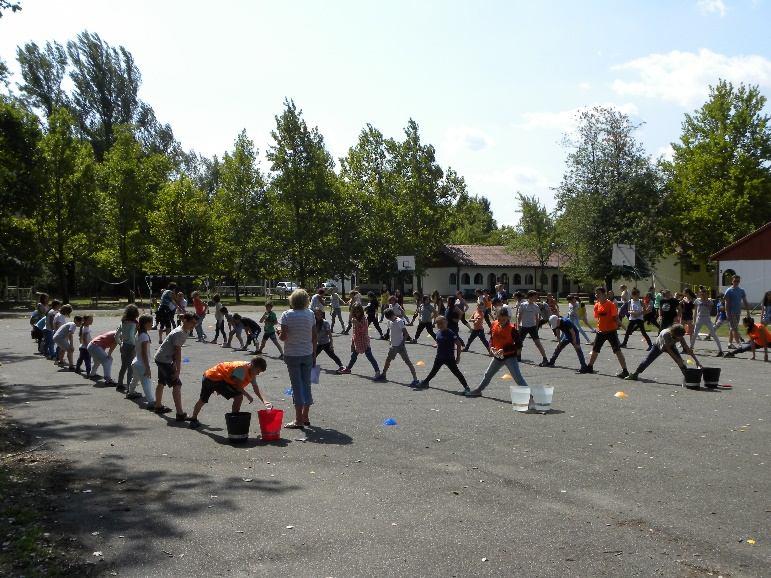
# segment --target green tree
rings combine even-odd
[[[236,301],[240,302],[240,289],[249,275],[266,271],[268,255],[274,255],[271,244],[272,236],[266,232],[271,230],[271,220],[266,199],[265,182],[257,163],[257,151],[245,130],[238,135],[232,152],[224,155],[220,170],[220,185],[214,195],[212,203],[212,215],[215,233],[215,255],[214,264],[216,272],[233,280],[236,291]]]
[[[151,256],[149,214],[152,209],[154,196],[167,180],[172,165],[164,155],[146,153],[134,136],[130,126],[120,125],[115,128],[115,142],[100,166],[98,174],[102,196],[99,211],[103,221],[103,241],[97,256],[99,263],[118,277],[128,276],[132,287],[136,287],[136,274],[141,271]]]
[[[637,253],[645,262],[652,263],[660,256],[664,248],[662,216],[666,198],[662,177],[635,137],[636,125],[624,114],[611,108],[597,107],[579,113],[576,136],[564,139],[569,149],[566,171],[556,193],[559,215],[562,221],[560,242],[568,249],[571,259],[565,268],[573,278],[582,280],[604,279],[608,282],[622,273],[611,265],[612,244],[617,243],[635,244]]]
[[[537,279],[539,286],[543,291],[543,271],[550,258],[556,249],[556,229],[553,217],[535,195],[528,196],[521,193],[517,193],[521,216],[514,234],[508,240],[508,245],[511,249],[524,252],[533,255],[539,264]]]
[[[183,176],[178,179],[164,184],[154,198],[153,209],[149,216],[153,242],[150,263],[152,270],[163,271],[178,271],[196,275],[209,275],[213,267],[212,258],[214,243],[214,228],[211,208],[205,194],[197,188],[189,177]]]
[[[9,0],[0,0],[0,18],[3,16],[3,12],[9,10],[13,13],[21,10],[21,2],[16,2]]]
[[[47,120],[56,109],[67,105],[67,97],[62,87],[62,83],[65,75],[68,61],[65,47],[57,42],[47,42],[42,50],[35,42],[31,42],[17,48],[17,59],[20,66],[23,83],[19,85],[20,91],[27,102],[32,106],[42,111]]]
[[[93,209],[99,205],[95,184],[95,165],[90,144],[78,140],[75,119],[68,110],[60,108],[50,114],[48,131],[40,142],[40,154],[42,170],[43,206],[49,209],[39,215],[40,228],[46,243],[45,251],[57,276],[59,293],[65,301],[69,300],[76,263],[86,259],[94,252],[95,225],[99,216]]]
[[[500,235],[496,221],[493,216],[489,200],[485,197],[470,195],[464,190],[458,197],[450,212],[451,216],[451,225],[448,239],[450,244],[500,244]]]
[[[300,111],[292,100],[286,100],[284,110],[281,115],[275,117],[276,127],[271,134],[273,141],[267,155],[273,176],[271,189],[275,192],[276,210],[276,232],[284,244],[288,266],[293,277],[303,286],[332,272],[328,247],[334,234],[329,222],[334,212],[334,195],[335,177],[332,157],[326,149],[323,138],[317,127],[309,129]]]
[[[716,87],[711,87],[708,101],[694,113],[685,115],[679,142],[673,143],[674,155],[672,161],[662,163],[672,192],[667,213],[670,217],[668,231],[670,240],[688,258],[697,262],[704,261],[713,253],[771,220],[771,117],[765,113],[766,98],[760,94],[757,86],[734,85],[721,80]]]

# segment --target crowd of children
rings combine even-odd
[[[469,304],[461,291],[445,299],[437,293],[430,296],[415,292],[415,310],[411,318],[405,313],[402,294],[383,291],[379,296],[371,292],[364,296],[354,289],[346,302],[335,290],[328,298],[321,288],[311,301],[316,320],[314,361],[322,351],[335,363],[339,374],[350,374],[360,354],[365,355],[373,368],[375,381],[385,381],[392,362],[400,355],[412,376],[411,387],[426,389],[444,365],[454,374],[468,397],[479,397],[497,372],[505,366],[517,384],[527,385],[519,369],[524,342],[529,336],[541,358],[540,367],[553,367],[563,349],[571,345],[579,361],[578,373],[590,373],[605,342],[611,347],[621,368],[617,378],[635,379],[662,353],[667,352],[682,370],[686,367],[676,348],[698,360],[692,351],[700,329],[706,328],[721,357],[724,353],[716,330],[725,318],[730,323],[729,356],[763,349],[766,362],[771,341],[771,290],[763,298],[760,323],[754,322],[736,277],[731,292],[713,301],[703,287],[695,294],[688,289],[681,294],[651,289],[643,297],[638,289],[622,286],[618,303],[604,287],[596,287],[593,311],[596,328],[588,324],[586,306],[577,295],[568,295],[566,315],[561,317],[557,300],[550,294],[542,301],[536,291],[516,292],[511,299],[502,287],[497,291],[476,290],[476,304]],[[72,307],[42,294],[31,319],[39,353],[61,366],[96,380],[99,368],[105,382],[132,399],[145,398],[146,408],[159,414],[174,412],[176,421],[191,420],[191,427],[197,427],[200,410],[214,392],[232,400],[236,410],[244,397],[252,399],[244,389],[251,383],[259,399],[264,400],[254,380],[267,366],[261,355],[270,340],[283,360],[284,352],[278,338],[282,328],[270,302],[259,320],[229,312],[216,293],[207,304],[196,291],[191,294],[191,310],[183,293],[172,283],[161,293],[155,315],[141,315],[137,306],[128,304],[116,328],[92,337],[93,315],[72,315]],[[198,342],[232,347],[234,337],[243,351],[253,344],[255,357],[251,362],[223,362],[202,376],[202,390],[191,419],[183,409],[181,385],[182,348],[194,332]],[[458,363],[476,339],[491,360],[477,387],[472,390]],[[421,381],[406,346],[417,342],[424,330],[436,346],[436,356],[430,372]],[[648,348],[645,360],[630,374],[622,351],[635,331],[639,331]],[[334,349],[334,323],[340,321],[340,335],[351,335],[349,360],[345,365]],[[369,325],[390,345],[381,371],[370,344]],[[547,324],[558,342],[549,358],[538,331]],[[203,327],[204,317],[213,310],[215,334],[209,342]],[[748,341],[744,343],[735,327],[742,303],[748,311],[742,322]],[[121,353],[117,381],[112,380],[113,351]],[[163,405],[164,389],[170,388],[174,409]],[[592,348],[588,363],[581,348],[581,338]],[[657,326],[658,334],[654,341],[646,330],[646,324]],[[151,333],[158,330],[158,348],[153,352]],[[470,330],[465,342],[459,330],[461,323]],[[347,326],[343,321],[342,306],[348,306]],[[418,322],[414,338],[407,328]],[[155,367],[155,384],[153,388],[151,354]],[[326,319],[326,307],[331,310],[331,324]],[[623,341],[618,336],[625,322]]]

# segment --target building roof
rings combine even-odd
[[[534,254],[526,251],[512,251],[501,245],[446,245],[440,250],[441,254],[440,260],[449,265],[469,267],[498,267],[502,268],[527,267],[538,267],[539,263]],[[545,265],[547,267],[556,267],[567,262],[567,258],[554,253]]]
[[[764,260],[771,259],[771,222],[768,222],[760,228],[741,238],[714,254],[710,256],[710,260],[716,261],[737,260]]]

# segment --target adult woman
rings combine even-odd
[[[284,312],[279,321],[281,328],[279,337],[284,343],[284,360],[288,369],[296,415],[294,420],[284,426],[288,429],[301,429],[310,425],[309,416],[309,410],[313,402],[311,391],[311,369],[315,364],[315,354],[317,346],[317,333],[314,313],[308,308],[310,299],[307,292],[301,288],[293,292],[289,298],[290,309]]]

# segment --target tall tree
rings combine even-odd
[[[10,72],[7,65],[4,60],[0,57],[0,86],[8,87],[9,82]]]
[[[43,206],[49,209],[39,214],[40,229],[47,244],[45,251],[57,276],[59,293],[65,301],[69,300],[75,266],[77,262],[87,259],[94,251],[95,226],[99,215],[93,209],[99,206],[95,184],[95,165],[90,144],[78,140],[75,119],[67,109],[60,108],[53,111],[49,118],[48,132],[40,142],[42,172]]]
[[[517,193],[521,216],[514,235],[509,238],[508,244],[512,249],[532,254],[539,264],[537,279],[539,285],[542,290],[544,283],[543,276],[543,271],[556,248],[556,230],[554,220],[546,208],[535,195],[528,196],[521,193]]]
[[[451,210],[452,220],[448,239],[450,244],[497,244],[501,241],[496,221],[493,216],[489,200],[485,197],[470,195],[464,190],[458,197]]]
[[[171,168],[169,160],[163,155],[146,153],[132,133],[131,127],[119,124],[115,129],[115,142],[99,168],[99,179],[102,196],[100,211],[103,221],[103,244],[97,256],[100,264],[108,268],[115,276],[128,278],[132,287],[136,287],[136,275],[150,259],[151,236],[148,216],[152,208],[154,196],[167,179]]]
[[[639,126],[632,123],[628,116],[613,108],[595,107],[579,113],[576,136],[564,139],[569,150],[566,171],[556,193],[560,218],[566,225],[561,228],[563,243],[570,249],[571,261],[565,268],[571,276],[581,280],[604,279],[608,282],[623,272],[610,264],[613,243],[635,244],[638,255],[649,264],[656,261],[664,247],[661,216],[665,202],[665,190],[660,174],[634,136]]]
[[[667,213],[670,217],[668,231],[671,240],[690,259],[699,262],[707,259],[709,255],[771,220],[771,118],[765,111],[766,99],[756,86],[734,85],[721,80],[716,87],[711,87],[708,101],[694,113],[685,115],[680,142],[673,143],[674,155],[672,161],[663,163],[672,193]]]
[[[21,2],[16,2],[9,0],[0,0],[0,19],[3,15],[3,12],[9,10],[13,13],[21,10]]]
[[[277,216],[277,233],[284,241],[289,269],[302,287],[330,273],[331,266],[327,248],[333,234],[329,219],[334,211],[334,174],[332,157],[326,149],[323,138],[317,127],[309,129],[300,111],[292,100],[285,100],[283,113],[275,118],[277,127],[271,133],[273,143],[267,153],[273,175],[272,188],[275,192]]]
[[[240,302],[240,288],[250,274],[265,273],[267,255],[273,255],[270,244],[273,236],[265,231],[272,231],[266,198],[265,182],[257,163],[257,151],[245,130],[238,135],[232,152],[224,155],[220,172],[220,185],[215,194],[212,203],[212,213],[215,230],[215,270],[220,274],[233,280],[236,291],[236,301]]]
[[[149,216],[153,240],[150,263],[152,270],[163,271],[178,271],[196,275],[207,275],[211,273],[213,266],[214,226],[212,220],[212,212],[206,195],[196,187],[189,177],[183,176],[179,179],[164,184],[154,198],[153,209]]]
[[[47,120],[54,111],[67,104],[68,99],[62,87],[62,83],[66,73],[68,59],[65,47],[57,42],[47,42],[42,50],[35,42],[31,42],[17,48],[17,59],[20,66],[23,83],[19,85],[20,90],[26,101],[32,106],[42,111]]]

